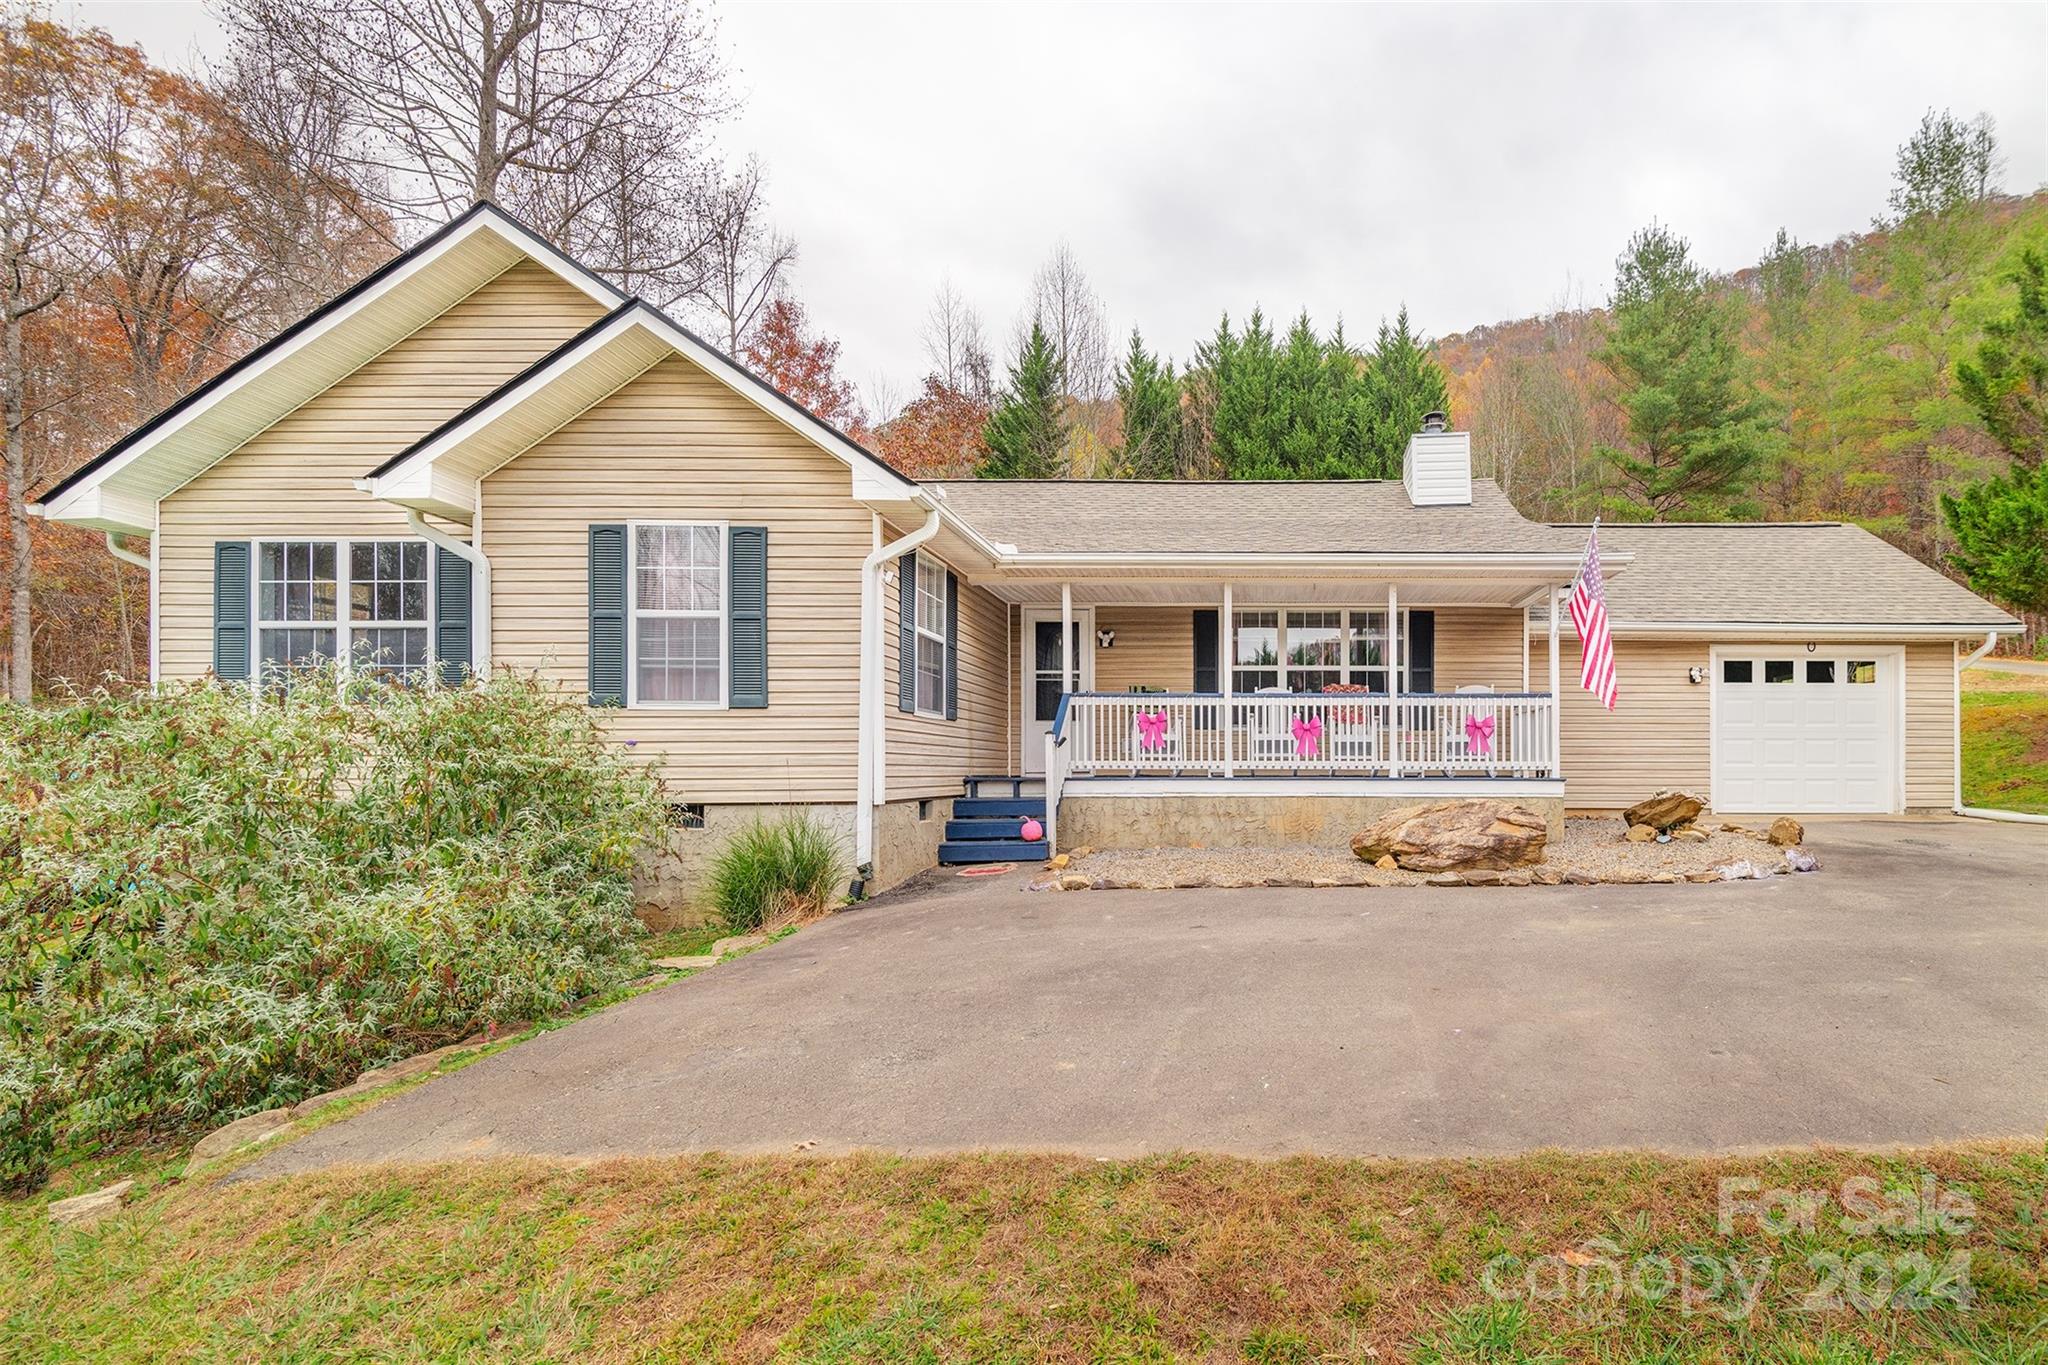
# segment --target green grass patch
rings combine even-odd
[[[1966,805],[2048,815],[2048,689],[2019,691],[1965,690],[1962,695],[1962,769],[1964,798]]]
[[[1634,1154],[1410,1161],[1297,1158],[1269,1162],[1179,1154],[1122,1162],[1060,1156],[634,1159],[582,1164],[508,1159],[403,1169],[336,1171],[243,1185],[143,1175],[141,1201],[94,1230],[52,1230],[43,1201],[105,1179],[105,1169],[66,1170],[48,1195],[0,1205],[0,1337],[17,1358],[123,1360],[170,1358],[915,1361],[2041,1361],[2048,1336],[2048,1152],[2038,1143],[1988,1143],[1878,1154],[1817,1150],[1705,1160]],[[1915,1231],[1853,1226],[1839,1192],[1852,1177],[1887,1208],[1930,1187],[1971,1201],[1967,1218]],[[1718,1227],[1723,1177],[1828,1196],[1810,1223],[1770,1230],[1752,1215]],[[1704,1271],[1718,1260],[1754,1269],[1769,1259],[1752,1306]],[[1911,1266],[1965,1266],[1946,1294]],[[1618,1266],[1627,1290],[1611,1297],[1591,1261]],[[1548,1294],[1583,1271],[1592,1293]]]
[[[720,923],[668,930],[651,934],[642,941],[642,947],[647,957],[652,958],[696,956],[708,954],[717,941],[732,934],[732,930]]]

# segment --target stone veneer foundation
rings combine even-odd
[[[706,924],[716,914],[704,894],[712,858],[736,835],[757,821],[771,823],[796,812],[807,812],[838,837],[844,852],[847,882],[852,879],[855,839],[854,804],[716,804],[706,806],[703,829],[669,828],[664,846],[644,852],[634,871],[633,886],[637,914],[656,931]],[[890,802],[875,810],[874,874],[866,885],[869,895],[885,890],[936,864],[938,848],[952,808],[952,798],[935,798],[923,803],[927,816],[920,821],[918,800]]]
[[[1069,795],[1061,801],[1056,831],[1061,849],[1088,847],[1128,849],[1159,847],[1308,844],[1327,843],[1347,845],[1353,834],[1395,810],[1461,798],[1449,796],[1235,795]],[[1564,804],[1562,797],[1506,797],[1544,816],[1554,840],[1563,834]]]

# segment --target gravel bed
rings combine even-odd
[[[1434,874],[1403,870],[1383,870],[1357,859],[1347,847],[1297,844],[1209,849],[1167,847],[1131,850],[1093,850],[1036,884],[1048,888],[1061,885],[1062,878],[1085,879],[1089,888],[1141,888],[1287,886],[1386,886],[1427,884]],[[1703,879],[1717,868],[1745,860],[1770,873],[1785,870],[1784,850],[1770,845],[1762,831],[1729,831],[1719,821],[1702,821],[1699,828],[1710,832],[1704,840],[1675,838],[1669,843],[1626,841],[1624,822],[1617,818],[1576,817],[1565,820],[1563,836],[1548,843],[1544,863],[1517,871],[1543,881],[1599,882]],[[1069,879],[1068,889],[1083,889]]]

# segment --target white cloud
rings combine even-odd
[[[1002,340],[1047,249],[1064,236],[1089,271],[1119,334],[1138,321],[1154,344],[1184,358],[1225,307],[1240,316],[1256,301],[1283,320],[1305,304],[1323,326],[1341,313],[1356,336],[1404,302],[1432,335],[1539,311],[1575,282],[1597,302],[1628,233],[1655,216],[1690,237],[1706,263],[1726,270],[1752,263],[1781,224],[1806,241],[1862,229],[1883,206],[1894,151],[1929,106],[1996,116],[2009,161],[2007,189],[2048,183],[2048,8],[1854,7],[897,7],[836,4],[726,6],[721,21],[747,107],[722,138],[766,161],[776,217],[804,246],[796,287],[817,321],[842,339],[849,374],[887,374],[906,392],[924,368],[917,331],[934,286],[948,272]],[[200,6],[77,4],[74,11],[170,61],[220,41]]]

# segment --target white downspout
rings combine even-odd
[[[462,558],[471,565],[472,671],[481,677],[487,674],[491,656],[490,585],[490,564],[480,547],[456,538],[430,525],[422,512],[407,507],[406,514],[409,529],[430,543]]]
[[[878,578],[887,562],[922,545],[936,534],[940,523],[940,512],[933,507],[920,527],[889,543],[875,545],[863,562],[860,589],[860,638],[855,874],[864,880],[870,874],[874,848],[874,808],[884,796],[882,777],[886,758],[881,689],[883,681],[883,646]],[[875,515],[873,538],[880,541],[880,517]]]
[[[108,530],[105,534],[107,547],[110,554],[119,561],[148,570],[152,569],[151,558],[128,548],[123,542],[125,533]]]
[[[1960,715],[1961,674],[1990,653],[1999,638],[1998,631],[1989,631],[1980,646],[1957,662],[1955,673],[1955,789],[1953,810],[1958,816],[2016,823],[2048,824],[2048,816],[2028,813],[1965,806],[1962,797]]]

